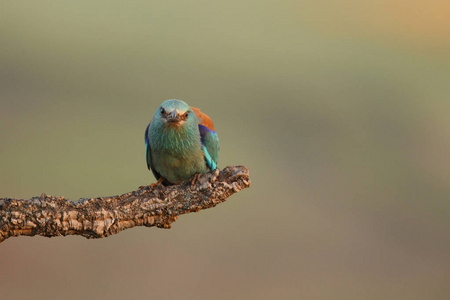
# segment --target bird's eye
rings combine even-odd
[[[160,110],[162,115],[164,115],[166,113],[165,109],[161,107],[161,109]]]
[[[185,119],[188,118],[189,115],[189,111],[185,113],[184,116]]]

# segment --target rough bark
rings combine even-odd
[[[79,235],[89,238],[99,238],[106,237],[135,226],[156,226],[160,228],[170,228],[172,223],[181,215],[213,207],[222,202],[235,193],[250,186],[249,172],[244,166],[233,166],[198,176],[192,181],[188,181],[178,185],[166,187],[162,186],[145,186],[136,191],[131,192],[118,196],[91,198],[82,198],[75,202],[69,200],[62,197],[54,197],[43,194],[28,200],[5,198],[0,198],[0,243],[11,236],[33,236],[38,235],[49,237],[72,235]]]

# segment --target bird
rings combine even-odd
[[[154,114],[152,119],[145,130],[146,160],[148,169],[152,171],[157,180],[157,184],[162,184],[165,186],[178,184],[191,178],[196,174],[202,174],[217,169],[219,150],[219,140],[211,118],[197,108],[191,107],[184,101],[175,99],[171,99],[163,102]]]

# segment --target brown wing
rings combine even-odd
[[[201,112],[199,108],[191,107],[191,108],[195,113],[199,121],[199,125],[200,124],[210,129],[211,130],[215,131],[213,122],[209,116],[202,112]]]

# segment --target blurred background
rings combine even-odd
[[[250,169],[252,185],[213,209],[179,217],[170,230],[136,227],[105,239],[91,240],[73,236],[56,238],[30,237],[10,238],[0,245],[0,291],[2,299],[419,299],[450,299],[450,2],[442,0],[416,1],[278,1],[232,0],[224,2],[194,1],[3,1],[0,14],[0,197],[26,198],[44,193],[73,199],[121,194],[155,181],[145,164],[144,129],[160,103],[169,98],[181,99],[212,116],[221,141],[220,167],[243,164]]]

